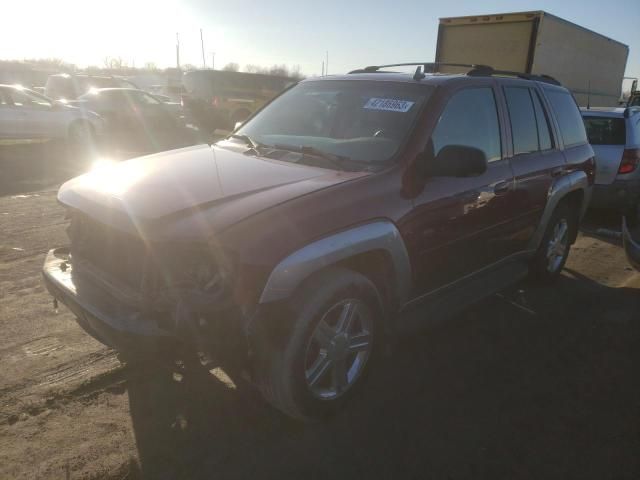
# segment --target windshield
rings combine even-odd
[[[403,83],[332,80],[300,83],[276,99],[236,132],[235,138],[248,137],[256,144],[313,153],[326,153],[357,164],[362,164],[362,169],[379,167],[392,159],[406,139],[422,106],[432,92],[432,87]]]

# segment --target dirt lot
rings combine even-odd
[[[324,424],[300,426],[264,405],[254,392],[240,380],[232,381],[220,370],[202,373],[123,368],[115,354],[83,333],[64,306],[56,313],[40,281],[40,269],[46,250],[65,243],[63,211],[55,202],[57,174],[31,182],[5,184],[0,201],[0,392],[0,478],[353,478],[492,479],[640,479],[640,275],[627,267],[624,255],[616,241],[583,233],[573,249],[565,274],[553,289],[521,285],[485,301],[445,325],[403,340],[371,377],[362,395],[341,414]]]

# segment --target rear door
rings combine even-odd
[[[529,240],[540,220],[546,204],[548,193],[555,179],[566,173],[564,156],[553,133],[551,117],[541,94],[533,83],[514,80],[502,80],[502,92],[509,120],[511,134],[508,147],[515,179],[515,194],[513,198],[516,210],[516,216],[510,250],[514,252],[526,250]]]
[[[613,116],[595,115],[587,112],[583,112],[583,116],[589,142],[592,146],[595,153],[596,165],[596,170],[595,183],[603,185],[611,184],[616,178],[624,151],[626,142],[626,133],[625,120],[622,116],[614,117]]]

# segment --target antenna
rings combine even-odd
[[[590,109],[590,96],[591,86],[590,88],[591,82],[589,78],[588,82],[588,86],[587,97],[588,95],[587,102],[587,109]]]

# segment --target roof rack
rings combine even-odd
[[[467,72],[467,75],[472,76],[508,76],[520,78],[528,80],[537,81],[561,86],[561,83],[555,78],[545,74],[533,74],[504,70],[499,70],[486,66],[480,66]]]
[[[437,72],[437,67],[443,66],[460,67],[472,69],[479,68],[492,68],[484,65],[453,63],[429,62],[410,62],[408,63],[403,63],[382,65],[368,66],[362,69],[353,70],[348,74],[361,73],[390,73],[388,72],[379,72],[380,69],[393,67],[412,66],[423,66],[423,73],[433,73]]]
[[[521,72],[502,70],[498,70],[488,65],[476,64],[448,63],[433,62],[413,62],[409,63],[404,63],[372,66],[368,66],[362,69],[353,70],[348,74],[363,73],[392,73],[390,72],[380,71],[380,69],[393,67],[410,66],[418,66],[414,75],[414,79],[419,80],[423,78],[425,73],[436,73],[441,66],[449,67],[468,68],[466,75],[471,76],[508,76],[547,83],[560,86],[561,84],[557,79],[545,74],[538,75]],[[419,71],[422,66],[423,72]]]

